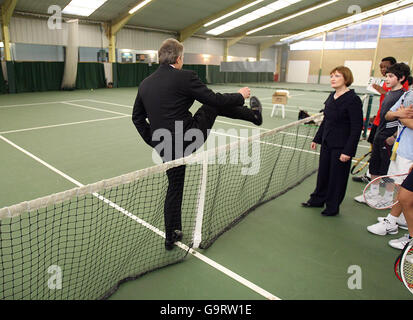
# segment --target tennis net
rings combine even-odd
[[[258,135],[247,137],[236,137],[232,143],[194,154],[188,157],[67,191],[0,209],[0,299],[104,299],[113,294],[121,283],[138,277],[148,272],[183,260],[189,252],[181,247],[166,252],[164,245],[164,201],[168,185],[166,170],[182,165],[186,166],[182,214],[182,222],[184,237],[181,242],[188,248],[207,248],[221,235],[258,206],[282,194],[301,182],[315,171],[318,165],[317,153],[309,150],[309,145],[323,116],[319,114]]]

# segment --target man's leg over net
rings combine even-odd
[[[166,234],[166,245],[171,245],[177,240],[175,231],[182,231],[181,218],[181,211],[183,194],[185,175],[185,170],[187,166],[183,165],[167,170],[168,184],[167,194],[165,199],[164,210],[165,236]]]

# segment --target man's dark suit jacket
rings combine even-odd
[[[330,94],[330,95],[325,102],[324,114],[324,118],[316,135],[313,141],[319,144],[325,144],[330,148],[342,148],[342,154],[343,154],[353,157],[355,156],[363,124],[363,117],[362,104],[361,100],[352,89],[336,99],[334,99],[334,92]]]
[[[146,143],[153,147],[152,136],[153,132],[158,129],[168,129],[173,135],[175,131],[175,121],[182,121],[184,132],[192,128],[194,124],[194,120],[189,110],[195,100],[207,105],[214,106],[242,106],[244,103],[244,97],[239,93],[227,93],[225,94],[215,93],[206,86],[199,78],[195,72],[187,70],[179,70],[167,64],[161,64],[155,72],[142,81],[139,87],[133,110],[132,119],[138,131]],[[146,119],[147,117],[149,121],[149,125]]]

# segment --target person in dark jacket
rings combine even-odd
[[[311,144],[311,149],[316,150],[317,144],[321,144],[319,167],[316,188],[307,202],[301,203],[305,207],[325,207],[321,214],[325,216],[333,216],[339,214],[339,207],[345,196],[352,158],[356,152],[363,124],[362,102],[353,89],[348,88],[353,82],[353,76],[351,70],[344,66],[340,66],[333,69],[330,73],[330,77],[331,87],[336,90],[331,93],[325,102],[324,114],[324,118]]]
[[[168,39],[163,42],[158,52],[160,66],[155,72],[141,82],[133,109],[132,120],[139,133],[146,143],[157,151],[165,163],[191,154],[201,147],[206,140],[217,116],[221,116],[248,121],[256,125],[262,125],[262,105],[256,97],[250,97],[250,107],[244,106],[245,99],[250,96],[250,89],[246,87],[242,88],[236,93],[215,93],[206,86],[193,71],[182,70],[183,62],[183,45],[175,39]],[[172,250],[175,242],[182,240],[181,209],[185,176],[185,165],[180,165],[167,170],[168,188],[164,206],[165,238],[165,249]],[[203,104],[193,116],[189,110],[196,99]]]

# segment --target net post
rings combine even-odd
[[[203,152],[201,171],[202,169],[202,173],[201,182],[199,188],[199,193],[196,217],[194,233],[193,238],[193,248],[198,248],[202,240],[202,231],[204,211],[205,204],[206,188],[207,184],[208,164],[209,155],[208,151]]]

